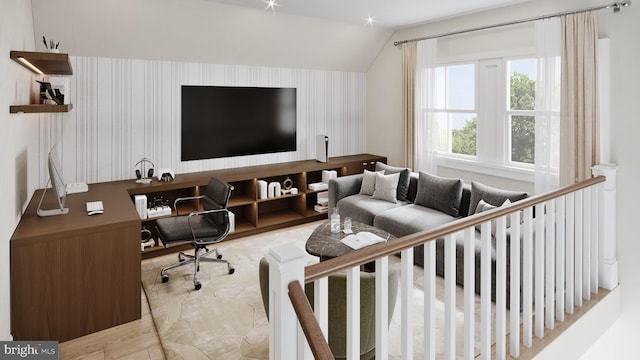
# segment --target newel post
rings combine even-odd
[[[594,176],[605,176],[606,180],[603,184],[603,188],[600,194],[600,219],[601,217],[599,252],[599,282],[602,287],[609,290],[614,289],[618,284],[617,238],[617,231],[616,222],[617,216],[616,211],[617,173],[617,165],[613,164],[600,164],[592,168],[592,172]]]
[[[288,284],[293,281],[299,281],[304,285],[304,269],[307,259],[304,251],[292,244],[286,244],[269,249],[265,256],[269,263],[269,360],[296,360],[298,356],[297,341],[298,320],[288,295]]]

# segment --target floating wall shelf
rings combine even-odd
[[[67,112],[74,108],[72,104],[55,105],[49,104],[32,104],[28,105],[10,105],[10,113],[42,113],[63,112]]]
[[[10,58],[27,68],[33,72],[39,73],[27,65],[20,59],[26,60],[41,71],[43,74],[60,75],[72,75],[73,73],[71,63],[68,54],[64,53],[40,52],[18,51],[10,51]]]

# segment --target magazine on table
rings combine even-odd
[[[382,242],[386,242],[386,239],[370,232],[363,231],[356,234],[352,234],[347,236],[341,240],[342,243],[350,247],[355,250],[368,246]]]

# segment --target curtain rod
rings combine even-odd
[[[499,27],[519,24],[539,20],[574,14],[590,11],[595,11],[612,8],[614,13],[619,12],[622,7],[626,7],[631,5],[631,0],[622,0],[624,1],[616,2],[611,4],[598,6],[576,10],[541,16],[507,22],[468,29],[435,35],[393,42],[395,47],[406,43],[450,36]]]

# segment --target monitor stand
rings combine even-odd
[[[61,208],[44,210],[42,209],[41,208],[42,203],[47,190],[47,188],[45,188],[42,195],[38,205],[37,210],[36,212],[39,217],[45,217],[59,215],[63,215],[68,214],[69,210],[68,208]]]

